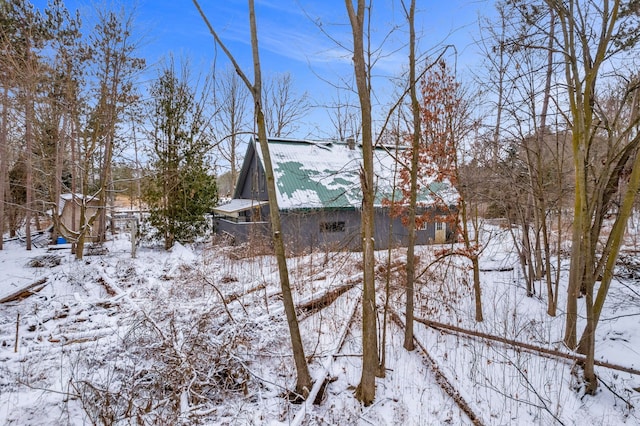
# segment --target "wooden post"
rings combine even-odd
[[[18,349],[19,331],[19,324],[20,318],[20,314],[18,311],[17,315],[16,326],[15,340],[14,349],[14,353],[17,353]]]
[[[132,258],[136,258],[136,249],[137,245],[136,244],[138,228],[138,219],[134,217],[131,221],[130,229],[131,249],[131,256]]]

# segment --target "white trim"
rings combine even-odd
[[[228,216],[232,216],[237,217],[239,212],[245,211],[257,207],[268,204],[268,201],[261,201],[246,199],[232,199],[229,203],[213,208],[213,212],[223,215]]]

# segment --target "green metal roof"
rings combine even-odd
[[[348,208],[359,208],[362,201],[359,173],[362,157],[361,149],[358,145],[353,150],[344,142],[326,142],[301,140],[269,139],[269,146],[278,195],[278,204],[281,209]],[[395,161],[396,147],[374,149],[374,168],[376,191],[375,205],[381,206],[383,198],[390,198],[393,191],[394,176],[397,178],[401,166]],[[430,182],[419,198],[421,205],[434,203],[434,195],[441,197],[449,204],[453,204],[457,193],[446,182]],[[262,162],[262,156],[259,147],[256,151]],[[395,189],[397,197],[399,190]]]

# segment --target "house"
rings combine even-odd
[[[361,146],[351,142],[294,140],[270,138],[268,142],[276,184],[277,200],[281,215],[283,237],[289,249],[295,251],[324,247],[339,249],[356,249],[360,247],[360,221],[362,197],[359,176],[362,159]],[[269,211],[263,160],[260,148],[255,141],[250,140],[232,200],[214,209],[214,228],[217,233],[230,236],[237,243],[269,238]],[[394,187],[394,176],[398,177],[399,163],[395,160],[399,147],[376,147],[374,151],[374,168],[376,189],[375,204],[375,245],[377,249],[393,246],[406,245],[408,233],[400,218],[391,218],[383,200],[392,198]],[[434,181],[419,197],[419,204],[422,211],[434,208],[434,196],[449,205],[454,205],[458,194],[450,185]],[[453,238],[452,224],[442,221],[422,224],[417,234],[417,244],[441,243]]]

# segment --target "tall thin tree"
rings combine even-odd
[[[365,7],[365,0],[357,0],[355,7],[352,0],[345,0],[346,7],[351,27],[353,42],[353,64],[357,90],[360,103],[362,138],[362,151],[363,163],[360,170],[360,180],[362,191],[361,230],[362,244],[363,272],[364,276],[362,306],[362,344],[363,348],[362,363],[362,372],[360,382],[356,390],[356,397],[365,405],[371,405],[375,398],[375,378],[379,373],[380,364],[378,354],[377,334],[376,307],[374,240],[374,201],[373,142],[370,71],[365,55],[364,41],[365,33],[365,17],[370,11],[369,7]]]
[[[417,80],[416,72],[417,62],[416,57],[415,0],[411,0],[408,10],[404,1],[402,3],[409,28],[409,91],[411,104],[412,128],[411,138],[410,185],[410,195],[407,214],[407,225],[408,231],[405,293],[406,297],[405,308],[405,323],[404,348],[410,351],[415,349],[413,320],[414,312],[414,294],[415,266],[416,216],[418,185],[417,179],[421,136],[421,111],[418,99]]]
[[[97,102],[93,111],[93,137],[99,141],[102,152],[98,198],[100,207],[98,219],[98,237],[101,242],[105,240],[107,209],[107,204],[112,204],[114,199],[111,176],[114,152],[116,148],[118,126],[123,119],[123,108],[137,100],[134,82],[135,75],[145,67],[145,60],[137,56],[137,42],[134,37],[134,12],[121,7],[119,11],[107,10],[99,10],[97,24],[91,38],[91,48],[92,58],[95,68],[95,90]]]
[[[241,158],[239,151],[242,133],[248,133],[248,124],[245,115],[247,111],[247,100],[250,93],[244,86],[234,69],[225,69],[215,80],[215,89],[214,102],[218,111],[215,118],[217,128],[220,135],[219,151],[223,158],[230,164],[230,191],[234,189],[239,173],[239,165]]]
[[[280,213],[277,201],[275,182],[268,143],[263,104],[262,82],[255,8],[253,0],[248,1],[254,80],[252,84],[210,23],[199,4],[197,0],[192,0],[216,42],[220,46],[251,93],[254,101],[254,111],[258,135],[258,140],[263,158],[265,172],[269,206],[272,238],[279,272],[284,307],[290,334],[297,376],[295,393],[303,398],[307,397],[311,389],[312,383],[308,368],[291,290],[284,243],[281,226]]]

